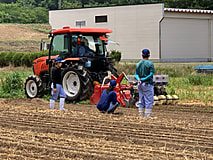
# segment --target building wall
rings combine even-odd
[[[110,39],[118,43],[120,45],[108,44],[108,50],[117,49],[115,50],[121,51],[122,55],[121,60],[135,61],[141,59],[141,49],[147,48],[151,50],[151,59],[155,60],[168,61],[213,61],[213,14],[205,14],[199,13],[195,10],[192,11],[195,13],[175,12],[164,12],[164,8],[163,4],[151,4],[147,5],[137,5],[119,6],[109,7],[87,8],[63,10],[49,11],[49,22],[53,29],[63,28],[63,26],[80,27],[75,25],[77,21],[84,21],[86,26],[80,26],[86,28],[108,28],[114,30],[110,35]],[[96,16],[107,16],[107,22],[97,23],[95,21]]]
[[[209,43],[210,47],[208,48],[210,48],[211,56],[211,61],[213,61],[213,14],[211,18],[209,21],[210,28],[209,26],[209,28],[210,32],[209,30],[210,34],[210,39]]]
[[[186,13],[165,13],[165,16],[161,23],[161,47],[160,56],[162,61],[210,61],[213,57],[212,30],[212,14],[198,14],[192,13],[194,14]]]
[[[66,10],[49,11],[49,22],[53,29],[61,28],[64,26],[76,27],[76,21],[85,21],[85,26],[80,27],[89,28],[108,28],[113,30],[113,33],[110,34],[110,39],[118,43],[120,45],[109,44],[108,50],[116,49],[122,52],[122,60],[136,60],[141,59],[141,50],[145,48],[149,48],[151,52],[151,59],[159,59],[159,51],[160,53],[159,44],[159,23],[163,16],[163,4],[154,4],[150,5],[144,5],[122,6],[111,7],[95,8],[74,9]],[[101,16],[106,14],[107,18],[107,22],[101,23],[95,23],[95,16]]]

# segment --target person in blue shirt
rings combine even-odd
[[[141,116],[147,118],[151,118],[152,111],[154,99],[153,98],[154,94],[153,83],[153,76],[155,72],[154,64],[150,61],[149,62],[150,52],[148,49],[143,49],[142,52],[142,57],[143,59],[136,65],[135,76],[136,80],[137,78],[138,83],[137,88],[138,86],[139,98],[139,116]]]
[[[116,84],[117,84],[115,80],[111,80],[109,86],[109,88],[103,90],[101,97],[97,105],[97,108],[103,113],[107,112],[108,113],[114,113],[115,109],[117,108],[119,103],[117,101],[117,95],[115,91],[113,89],[115,88]]]
[[[91,56],[91,57],[95,55],[93,50],[88,47],[85,43],[85,42],[81,40],[79,45],[77,45],[75,44],[72,52],[73,54],[73,56]]]

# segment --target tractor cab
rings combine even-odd
[[[84,28],[77,28],[63,27],[63,29],[61,29],[53,30],[51,34],[52,40],[51,40],[49,56],[53,56],[58,55],[65,59],[70,58],[74,58],[68,60],[75,60],[75,58],[81,58],[85,57],[91,59],[92,63],[90,70],[94,71],[97,69],[97,65],[102,68],[106,68],[102,65],[105,63],[109,63],[111,59],[108,57],[107,59],[107,52],[106,47],[108,39],[107,38],[107,33],[111,33],[112,31],[108,29]],[[100,63],[99,65],[97,64]]]

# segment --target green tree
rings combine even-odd
[[[81,2],[68,2],[68,0],[63,0],[62,7],[61,5],[62,9],[66,9],[77,8],[81,8],[82,5]]]
[[[34,21],[37,23],[48,23],[49,19],[47,18],[49,18],[48,9],[41,7],[37,7],[33,10],[35,18]]]
[[[7,3],[8,4],[13,2],[14,3],[18,0],[0,0],[0,3]]]

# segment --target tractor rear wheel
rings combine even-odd
[[[26,94],[28,98],[32,98],[41,97],[42,95],[43,89],[44,89],[42,85],[42,80],[36,75],[30,75],[25,81],[25,89],[24,87],[25,91],[25,95]]]
[[[62,73],[62,82],[63,88],[67,96],[67,100],[72,102],[76,102],[84,100],[89,99],[93,92],[93,90],[92,79],[88,70],[84,67],[80,65],[77,64],[72,67],[69,67],[65,69],[64,70]]]

